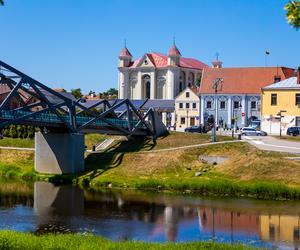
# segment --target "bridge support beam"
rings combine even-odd
[[[46,134],[45,133],[37,132],[35,135],[35,171],[42,173],[56,174],[71,173],[76,173],[84,171],[84,134],[53,133]]]

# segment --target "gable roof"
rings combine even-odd
[[[188,90],[191,90],[189,91],[193,93],[199,98],[200,98],[199,91],[200,90],[196,87],[192,86],[193,87],[188,86],[178,94],[175,98],[175,100],[178,98],[184,93]]]
[[[263,90],[267,90],[284,89],[296,89],[300,90],[300,84],[297,83],[297,77],[291,77],[289,78],[284,80],[276,83],[274,83],[263,88]]]
[[[282,80],[291,77],[294,73],[294,69],[283,67],[247,67],[243,68],[204,68],[200,89],[200,94],[212,94],[215,92],[212,88],[213,81],[217,78],[223,78],[223,82],[222,89],[219,93],[228,94],[260,94],[262,88],[274,82],[274,77],[278,75]]]
[[[163,68],[168,66],[168,59],[167,55],[159,53],[153,52],[149,53],[144,54],[151,60],[151,61],[156,68]],[[208,67],[209,66],[200,61],[196,59],[180,57],[180,67],[184,68],[188,68],[201,70]],[[130,68],[137,68],[140,63],[140,62],[144,57],[143,55],[143,57],[136,60],[131,64]]]

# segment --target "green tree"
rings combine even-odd
[[[35,127],[31,126],[28,126],[27,129],[27,137],[30,138],[34,138],[35,132]]]
[[[71,89],[71,92],[74,97],[77,98],[77,99],[82,97],[83,96],[82,93],[81,89],[79,88],[75,89]]]
[[[114,88],[110,88],[110,89],[104,92],[99,93],[99,97],[102,99],[107,99],[105,98],[111,97],[113,99],[118,98],[118,90]]]
[[[285,6],[286,13],[287,19],[289,24],[297,30],[299,29],[300,25],[300,1],[289,1]]]
[[[12,138],[17,138],[17,132],[16,125],[11,125],[10,127],[9,136]]]
[[[0,5],[4,5],[4,1],[2,0],[0,0]]]

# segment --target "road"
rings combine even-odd
[[[291,141],[282,139],[278,139],[270,136],[243,136],[242,139],[248,141],[249,143],[262,150],[274,151],[281,152],[297,154],[300,154],[300,142],[295,141]]]

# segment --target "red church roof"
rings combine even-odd
[[[294,69],[283,67],[247,67],[243,68],[204,68],[200,89],[200,94],[212,94],[215,92],[212,88],[213,81],[217,78],[223,78],[223,82],[222,89],[219,93],[228,94],[260,94],[262,88],[274,82],[274,77],[278,75],[283,80],[287,78],[292,77],[294,73]]]
[[[179,50],[178,49],[175,44],[170,48],[169,53],[169,55],[172,55],[181,56],[181,54]]]
[[[146,55],[151,61],[153,65],[157,68],[163,68],[168,66],[167,59],[168,58],[167,55],[159,53],[153,52],[151,53],[147,53]],[[180,60],[180,67],[185,68],[197,69],[200,70],[208,67],[208,65],[207,65],[202,62],[195,59],[181,57]],[[141,59],[140,57],[139,59],[135,60],[131,66],[133,68],[137,67]]]
[[[131,53],[129,51],[126,47],[124,47],[121,52],[119,56],[128,56],[132,57]]]

